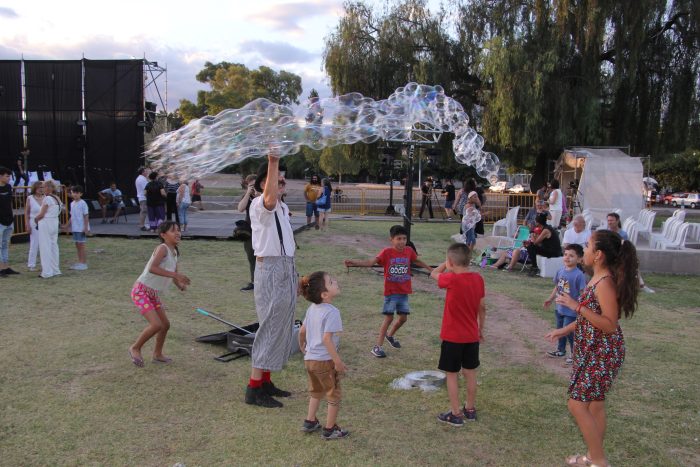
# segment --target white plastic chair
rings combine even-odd
[[[689,227],[689,223],[682,223],[676,231],[676,236],[675,234],[674,239],[667,242],[664,242],[660,245],[661,249],[683,249],[685,244],[688,232]]]
[[[685,209],[679,209],[675,210],[672,216],[673,217],[680,220],[682,222],[684,222],[685,221],[686,213]]]
[[[661,250],[664,243],[672,243],[676,240],[677,233],[680,227],[683,223],[678,221],[674,221],[670,223],[670,224],[663,237],[657,237],[653,247]]]
[[[35,171],[30,171],[29,173],[28,171],[29,179],[29,185],[31,186],[34,182],[39,181],[38,173]]]
[[[662,229],[660,233],[652,233],[650,237],[649,244],[650,248],[656,248],[656,245],[660,243],[663,240],[669,238],[669,232],[675,225],[679,223],[678,218],[674,217],[669,217],[662,225]]]
[[[52,172],[50,171],[44,171],[43,174],[43,179],[46,180],[51,180],[53,179]]]
[[[515,206],[517,207],[510,208],[507,213],[505,218],[501,219],[494,223],[493,227],[492,236],[500,236],[513,237],[517,229],[517,217],[520,206]]]

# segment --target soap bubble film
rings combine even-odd
[[[445,94],[442,87],[411,83],[399,88],[385,100],[376,101],[356,92],[330,98],[313,98],[294,108],[276,104],[266,99],[257,99],[238,109],[227,109],[215,116],[208,116],[192,121],[180,129],[158,136],[147,149],[146,156],[153,169],[180,178],[199,178],[219,171],[232,164],[240,163],[247,158],[267,156],[271,152],[280,157],[297,153],[303,145],[316,150],[343,144],[370,143],[380,140],[407,142],[412,138],[411,129],[416,127],[454,133],[453,148],[457,162],[474,167],[480,176],[488,179],[497,174],[500,162],[495,154],[482,151],[485,140],[468,125],[469,119],[461,104]]]

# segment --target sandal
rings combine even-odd
[[[566,458],[566,465],[570,466],[581,467],[587,467],[591,465],[590,459],[585,455],[581,455],[575,454],[577,455],[570,456]]]
[[[153,363],[160,363],[167,364],[172,362],[172,358],[167,357],[163,356],[165,357],[158,358],[154,357],[152,360]]]
[[[129,356],[131,360],[134,365],[140,368],[144,367],[144,362],[142,358],[136,357],[132,354],[130,348],[128,351]]]

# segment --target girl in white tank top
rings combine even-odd
[[[172,360],[163,354],[163,346],[170,324],[159,296],[159,292],[166,290],[172,281],[183,292],[190,283],[190,278],[178,272],[177,265],[179,254],[177,247],[181,238],[179,226],[175,222],[165,221],[159,226],[158,231],[162,244],[157,247],[133,287],[131,293],[131,298],[148,324],[128,350],[132,363],[138,367],[143,367],[144,363],[141,348],[152,336],[157,335],[152,361],[154,363],[168,363]]]

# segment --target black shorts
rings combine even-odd
[[[478,368],[480,364],[479,357],[479,342],[471,343],[455,343],[443,341],[441,345],[441,351],[438,368],[443,371],[453,373],[459,372],[462,369],[474,369]]]
[[[191,201],[193,202],[202,201],[201,196],[202,195],[192,195],[191,197]]]

